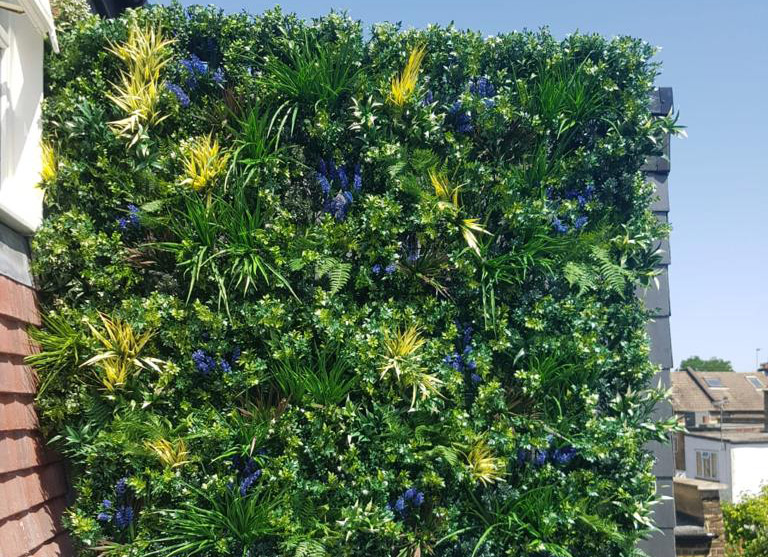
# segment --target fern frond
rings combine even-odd
[[[342,262],[335,258],[330,257],[321,260],[316,264],[315,277],[318,280],[326,276],[329,278],[329,293],[332,297],[339,292],[346,284],[350,277],[352,268],[351,264]]]

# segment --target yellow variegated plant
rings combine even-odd
[[[57,172],[57,168],[58,166],[55,151],[50,143],[43,141],[41,145],[42,164],[40,177],[43,182],[49,182],[56,178]]]
[[[121,111],[125,113],[126,117],[109,123],[111,128],[120,135],[131,138],[131,145],[138,141],[146,127],[155,125],[169,116],[160,113],[159,106],[162,93],[162,81],[161,74],[164,67],[170,62],[172,54],[170,47],[174,40],[164,38],[161,29],[149,25],[142,27],[134,23],[125,42],[111,45],[110,51],[123,61],[124,66],[118,84],[113,84],[114,92],[107,95]]]
[[[151,329],[138,334],[130,324],[119,319],[112,319],[105,315],[100,313],[103,326],[103,331],[88,323],[92,336],[102,345],[103,350],[82,364],[81,367],[93,366],[101,370],[97,374],[104,388],[110,393],[126,387],[131,377],[139,371],[148,367],[159,371],[159,365],[163,363],[161,360],[140,355],[144,348],[153,335]]]
[[[403,72],[391,80],[389,101],[398,106],[402,107],[411,99],[416,90],[420,70],[426,51],[425,46],[417,46],[411,52]]]
[[[403,330],[399,329],[386,335],[383,341],[383,352],[381,356],[383,361],[380,368],[382,378],[390,371],[394,371],[398,380],[403,372],[404,365],[410,360],[414,359],[425,342],[421,336],[419,327],[411,326]]]
[[[208,134],[197,138],[190,142],[183,151],[183,163],[184,177],[181,183],[190,187],[197,192],[208,191],[209,193],[217,178],[223,175],[226,171],[230,156],[228,152],[222,150],[217,139]]]
[[[164,466],[171,468],[178,468],[190,462],[188,449],[186,443],[182,437],[171,441],[163,438],[145,442],[145,446],[157,457]]]
[[[452,210],[456,212],[460,210],[459,192],[461,187],[460,185],[453,186],[445,175],[433,169],[429,173],[430,181],[433,187],[438,206],[442,210]],[[480,252],[478,240],[476,233],[490,234],[484,227],[477,218],[459,218],[458,225],[465,240],[470,249],[479,255]]]
[[[468,468],[473,481],[486,485],[498,482],[503,480],[505,465],[504,460],[495,456],[485,440],[481,438],[476,441],[466,456]]]

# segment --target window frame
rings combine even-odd
[[[696,477],[701,479],[713,481],[719,481],[719,451],[714,451],[703,449],[696,449]]]

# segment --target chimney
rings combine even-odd
[[[764,431],[768,433],[768,389],[763,389],[764,407],[763,417],[764,425]]]

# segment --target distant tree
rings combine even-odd
[[[683,360],[680,364],[680,369],[684,369],[691,368],[696,371],[733,371],[732,363],[730,361],[714,357],[705,360],[697,356],[692,356]]]

